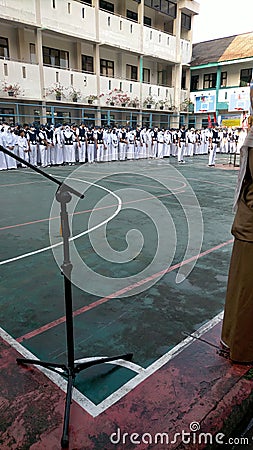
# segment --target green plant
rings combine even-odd
[[[76,101],[80,99],[81,99],[82,95],[81,91],[77,89],[73,86],[70,86],[68,89],[68,94],[70,98],[72,101]]]
[[[65,97],[65,91],[68,89],[61,84],[62,83],[56,82],[58,83],[54,83],[53,85],[46,89],[46,95],[50,95],[55,94],[56,96],[60,96]]]
[[[150,105],[155,105],[157,102],[155,98],[151,95],[149,95],[144,99],[143,104],[144,107]]]

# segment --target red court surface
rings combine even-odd
[[[229,360],[220,355],[215,348],[199,340],[190,340],[184,348],[176,353],[173,358],[102,413],[93,418],[73,400],[71,408],[70,427],[70,450],[117,449],[199,449],[206,448],[206,443],[211,444],[211,448],[224,448],[231,448],[227,443],[231,432],[240,421],[252,402],[253,381],[250,376],[251,366],[232,365]],[[16,359],[20,354],[4,339],[0,339],[0,355],[2,366],[0,377],[1,395],[0,399],[1,413],[1,424],[0,441],[2,450],[12,449],[51,450],[60,449],[65,396],[64,392],[36,368],[17,366]],[[200,337],[213,344],[219,345],[221,322],[220,321]],[[248,442],[245,448],[251,448],[252,442]]]

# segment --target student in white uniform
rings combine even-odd
[[[27,130],[26,135],[26,137],[28,142],[30,154],[30,163],[35,166],[37,166],[37,158],[38,146],[37,135],[36,130],[34,126],[32,126]]]
[[[164,157],[164,130],[158,130],[158,134],[157,137],[158,141],[157,150],[157,157],[161,159]]]
[[[18,141],[18,148],[19,156],[26,161],[29,162],[29,153],[30,153],[29,149],[29,145],[27,139],[25,135],[25,130],[23,129],[21,129],[19,134]],[[26,165],[22,163],[21,166],[22,167],[27,167]]]
[[[111,157],[112,161],[114,161],[118,160],[118,155],[119,141],[116,128],[114,128],[111,133]]]
[[[192,157],[195,153],[196,139],[196,134],[194,128],[193,128],[187,133],[188,147],[188,156]]]
[[[41,126],[39,130],[38,136],[39,148],[39,152],[41,164],[42,168],[47,167],[47,137],[46,133],[45,128],[44,126]]]
[[[178,153],[178,130],[173,129],[172,132],[172,140],[171,149],[171,153],[173,157],[176,157]]]
[[[1,150],[0,153],[0,171],[5,170],[7,170],[7,167],[5,155]],[[3,133],[1,130],[0,135],[0,145],[4,146],[3,141],[3,137],[2,139]]]
[[[55,165],[56,158],[54,142],[54,126],[52,125],[49,126],[45,128],[47,139],[47,166]]]
[[[55,157],[55,164],[59,166],[59,165],[63,165],[65,159],[64,156],[64,148],[62,140],[62,126],[59,125],[55,127],[54,133],[54,137]]]
[[[71,165],[75,165],[75,150],[74,141],[75,137],[74,134],[69,125],[66,125],[61,135],[63,144],[64,146],[64,152],[65,160],[66,164]]]
[[[135,143],[134,158],[137,159],[142,159],[143,157],[143,143],[141,137],[141,130],[139,126],[138,126],[135,131]]]
[[[126,154],[127,155],[127,159],[130,160],[134,159],[135,151],[135,131],[132,129],[130,129],[127,134],[127,136],[128,146]]]
[[[80,145],[78,148],[78,157],[79,163],[83,164],[86,160],[86,134],[87,130],[84,123],[81,123],[80,127],[79,128],[79,141]]]
[[[184,163],[184,154],[185,148],[187,144],[186,139],[186,133],[185,126],[182,126],[179,131],[178,134],[178,163]]]
[[[151,131],[152,139],[151,156],[151,158],[155,158],[157,157],[158,141],[158,129],[156,126],[152,132]]]
[[[127,141],[127,133],[125,128],[122,128],[119,132],[118,136],[119,140],[119,160],[123,161],[126,159]]]
[[[104,138],[104,133],[103,129],[99,127],[96,131],[95,134],[96,144],[97,158],[97,162],[103,162],[104,160],[104,151],[105,147]]]
[[[171,153],[171,145],[172,137],[171,132],[167,129],[164,134],[164,157],[170,157]]]
[[[95,161],[95,150],[96,142],[93,129],[90,127],[86,134],[86,145],[87,151],[88,163],[94,163]]]
[[[14,153],[15,145],[15,139],[14,134],[11,129],[10,127],[3,133],[2,138],[3,146],[8,150]],[[8,155],[5,155],[6,165],[7,165],[7,169],[16,169],[17,167],[17,162],[15,159]]]
[[[149,129],[147,129],[146,136],[146,153],[148,159],[149,157],[149,160],[152,156],[152,131],[149,127]]]
[[[217,146],[220,139],[218,129],[216,128],[212,130],[210,130],[209,139],[209,161],[208,163],[209,167],[215,166],[215,162],[216,156]]]

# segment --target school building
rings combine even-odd
[[[193,106],[193,113],[189,120],[191,125],[197,128],[206,127],[210,121],[226,127],[238,127],[243,125],[244,119],[250,112],[250,82],[252,78],[253,58],[253,32],[194,44],[193,49],[191,67],[191,99]]]
[[[62,121],[79,122],[83,119],[88,125],[127,124],[132,127],[137,124],[160,125],[174,127],[187,121],[190,92],[190,63],[192,55],[192,29],[194,25],[194,16],[199,13],[199,4],[194,0],[83,0],[10,0],[6,1],[0,0],[0,16],[1,20],[0,45],[0,120],[17,123],[56,123]]]

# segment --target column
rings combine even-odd
[[[82,70],[81,53],[81,43],[80,41],[76,41],[75,46],[75,66],[76,70],[80,71]]]
[[[216,117],[218,120],[219,111],[218,107],[219,93],[220,86],[221,80],[221,67],[219,66],[217,67],[216,80]]]

